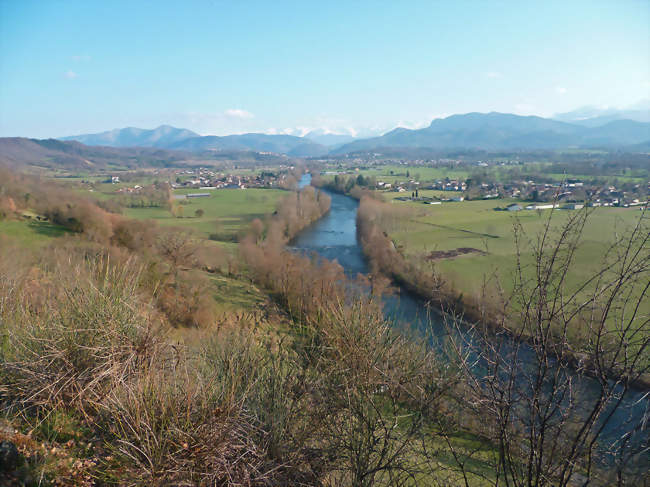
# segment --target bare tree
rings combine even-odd
[[[509,333],[495,333],[494,329],[480,324],[469,325],[450,319],[450,341],[464,375],[466,387],[463,392],[467,413],[481,418],[482,432],[496,447],[491,461],[494,471],[493,484],[509,486],[626,485],[639,485],[639,477],[646,474],[649,456],[647,422],[650,417],[647,378],[650,367],[650,331],[647,304],[650,275],[649,235],[645,211],[641,214],[635,227],[616,237],[596,270],[579,284],[568,281],[576,261],[576,254],[590,211],[586,210],[572,214],[556,235],[550,218],[538,238],[527,242],[520,225],[515,226],[518,254],[515,290],[504,305],[503,321],[498,329],[508,329]],[[533,265],[525,265],[524,253],[532,249]]]

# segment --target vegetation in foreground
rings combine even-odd
[[[563,360],[560,369],[547,367],[555,353],[548,329],[567,308],[549,315],[556,266],[544,267],[543,287],[520,286],[522,300],[528,298],[526,329],[536,330],[533,362],[517,360],[518,351],[476,348],[473,357],[483,357],[491,373],[481,374],[466,360],[469,348],[451,334],[444,361],[424,342],[396,332],[383,318],[377,296],[349,292],[363,285],[346,283],[338,264],[318,263],[283,251],[285,241],[328,209],[328,200],[309,188],[286,199],[272,218],[253,221],[236,266],[210,266],[202,257],[200,242],[184,234],[114,216],[74,200],[57,205],[56,222],[78,235],[78,239],[54,239],[54,246],[36,255],[5,245],[0,258],[1,376],[3,413],[8,422],[0,434],[19,449],[4,480],[36,485],[45,482],[62,485],[464,485],[570,485],[584,477],[596,484],[639,482],[638,456],[647,453],[647,446],[634,441],[612,446],[613,461],[604,468],[599,462],[601,426],[609,421],[610,406],[631,393],[630,382],[641,370],[638,359],[647,349],[615,341],[601,327],[599,336],[608,353],[594,356],[607,366],[612,354],[625,358],[625,372],[613,388],[605,373],[600,373],[595,396],[572,387],[571,364]],[[208,305],[183,305],[180,310],[200,312],[189,322],[176,305],[206,294],[192,290],[198,272],[207,273],[206,279],[251,279],[270,294],[291,319],[244,314],[217,325]],[[613,314],[622,309],[616,287],[610,287]],[[477,326],[475,344],[490,345],[490,336]],[[621,427],[632,439],[640,417]],[[622,277],[644,270],[634,265]],[[590,373],[586,366],[576,370],[581,377]],[[178,333],[195,338],[177,342]],[[583,407],[593,407],[593,413],[584,417]]]

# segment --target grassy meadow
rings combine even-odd
[[[521,260],[528,272],[533,273],[533,246],[551,216],[554,236],[573,212],[568,210],[523,210],[518,212],[494,211],[495,206],[505,207],[516,200],[481,200],[430,205],[414,202],[392,202],[413,208],[413,217],[394,221],[389,231],[390,236],[406,256],[418,259],[436,269],[461,292],[472,295],[480,293],[485,279],[497,279],[501,287],[507,292],[512,291],[517,263],[517,248],[514,231],[515,224],[520,224],[525,236],[521,246]],[[642,214],[637,208],[593,208],[587,221],[576,257],[576,262],[568,279],[568,286],[576,285],[588,277],[602,265],[604,254],[615,238],[616,234],[634,226]],[[479,251],[448,258],[429,259],[431,252],[455,250],[459,248],[470,248]]]
[[[125,208],[125,215],[130,218],[155,220],[160,225],[175,226],[195,231],[199,237],[209,238],[211,234],[216,234],[218,241],[229,242],[234,242],[237,235],[246,229],[252,220],[256,218],[264,219],[266,215],[273,213],[280,198],[286,195],[285,191],[280,190],[251,188],[243,190],[234,189],[216,190],[183,189],[174,191],[174,195],[183,195],[193,193],[210,193],[210,197],[190,198],[183,200],[175,200],[171,211],[164,208]],[[204,212],[202,216],[196,216],[197,209]]]
[[[439,167],[413,166],[409,167],[397,165],[386,165],[360,170],[354,174],[366,176],[374,176],[379,180],[392,183],[399,181],[406,181],[409,179],[414,179],[420,181],[433,181],[446,178],[455,179],[461,178],[462,179],[469,177],[470,171],[463,169],[456,170],[443,167]],[[407,171],[409,175],[406,175]]]
[[[434,167],[424,166],[380,165],[353,171],[352,175],[356,176],[360,174],[366,177],[376,177],[378,181],[393,183],[404,183],[412,179],[424,184],[447,178],[464,180],[477,174],[484,175],[497,182],[505,183],[521,177],[539,175],[554,181],[560,182],[567,178],[590,180],[597,180],[605,182],[617,179],[622,182],[642,183],[647,181],[648,173],[638,170],[634,173],[629,170],[616,175],[608,176],[589,174],[584,174],[578,171],[570,173],[552,172],[553,164],[546,162],[529,162],[522,165],[517,164],[500,166],[495,164],[488,167],[470,166],[466,165],[453,168],[442,166]],[[332,179],[334,175],[324,175],[324,179]]]
[[[22,246],[31,247],[36,247],[46,244],[53,238],[60,237],[70,233],[63,227],[47,222],[42,222],[26,220],[7,220],[5,221],[0,221],[0,238],[6,238],[10,242],[14,242]]]

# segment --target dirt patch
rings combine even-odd
[[[463,247],[450,250],[436,251],[432,251],[427,257],[428,260],[438,260],[458,257],[464,255],[473,254],[488,255],[485,251],[473,248],[467,248]]]

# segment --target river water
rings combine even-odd
[[[369,269],[357,238],[356,221],[358,202],[353,198],[339,194],[325,191],[331,198],[330,211],[325,216],[303,231],[290,244],[294,250],[308,254],[316,253],[320,256],[329,260],[336,260],[343,268],[348,277],[353,278],[360,274],[368,274]],[[384,298],[384,311],[386,318],[400,328],[415,330],[426,330],[438,339],[448,332],[440,314],[429,309],[423,300],[402,291]],[[650,434],[650,398],[646,391],[634,390],[628,392],[621,406],[615,412],[603,431],[601,444],[605,450],[620,440],[622,434],[629,429],[630,424],[644,424],[641,430],[634,435],[635,443],[647,445]],[[579,374],[571,374],[575,389],[579,391],[587,409],[598,394],[599,384],[594,380]],[[645,452],[639,460],[650,468],[650,452]],[[305,174],[300,181],[300,188],[310,184],[311,175]],[[522,352],[533,358],[533,352],[525,346]]]

